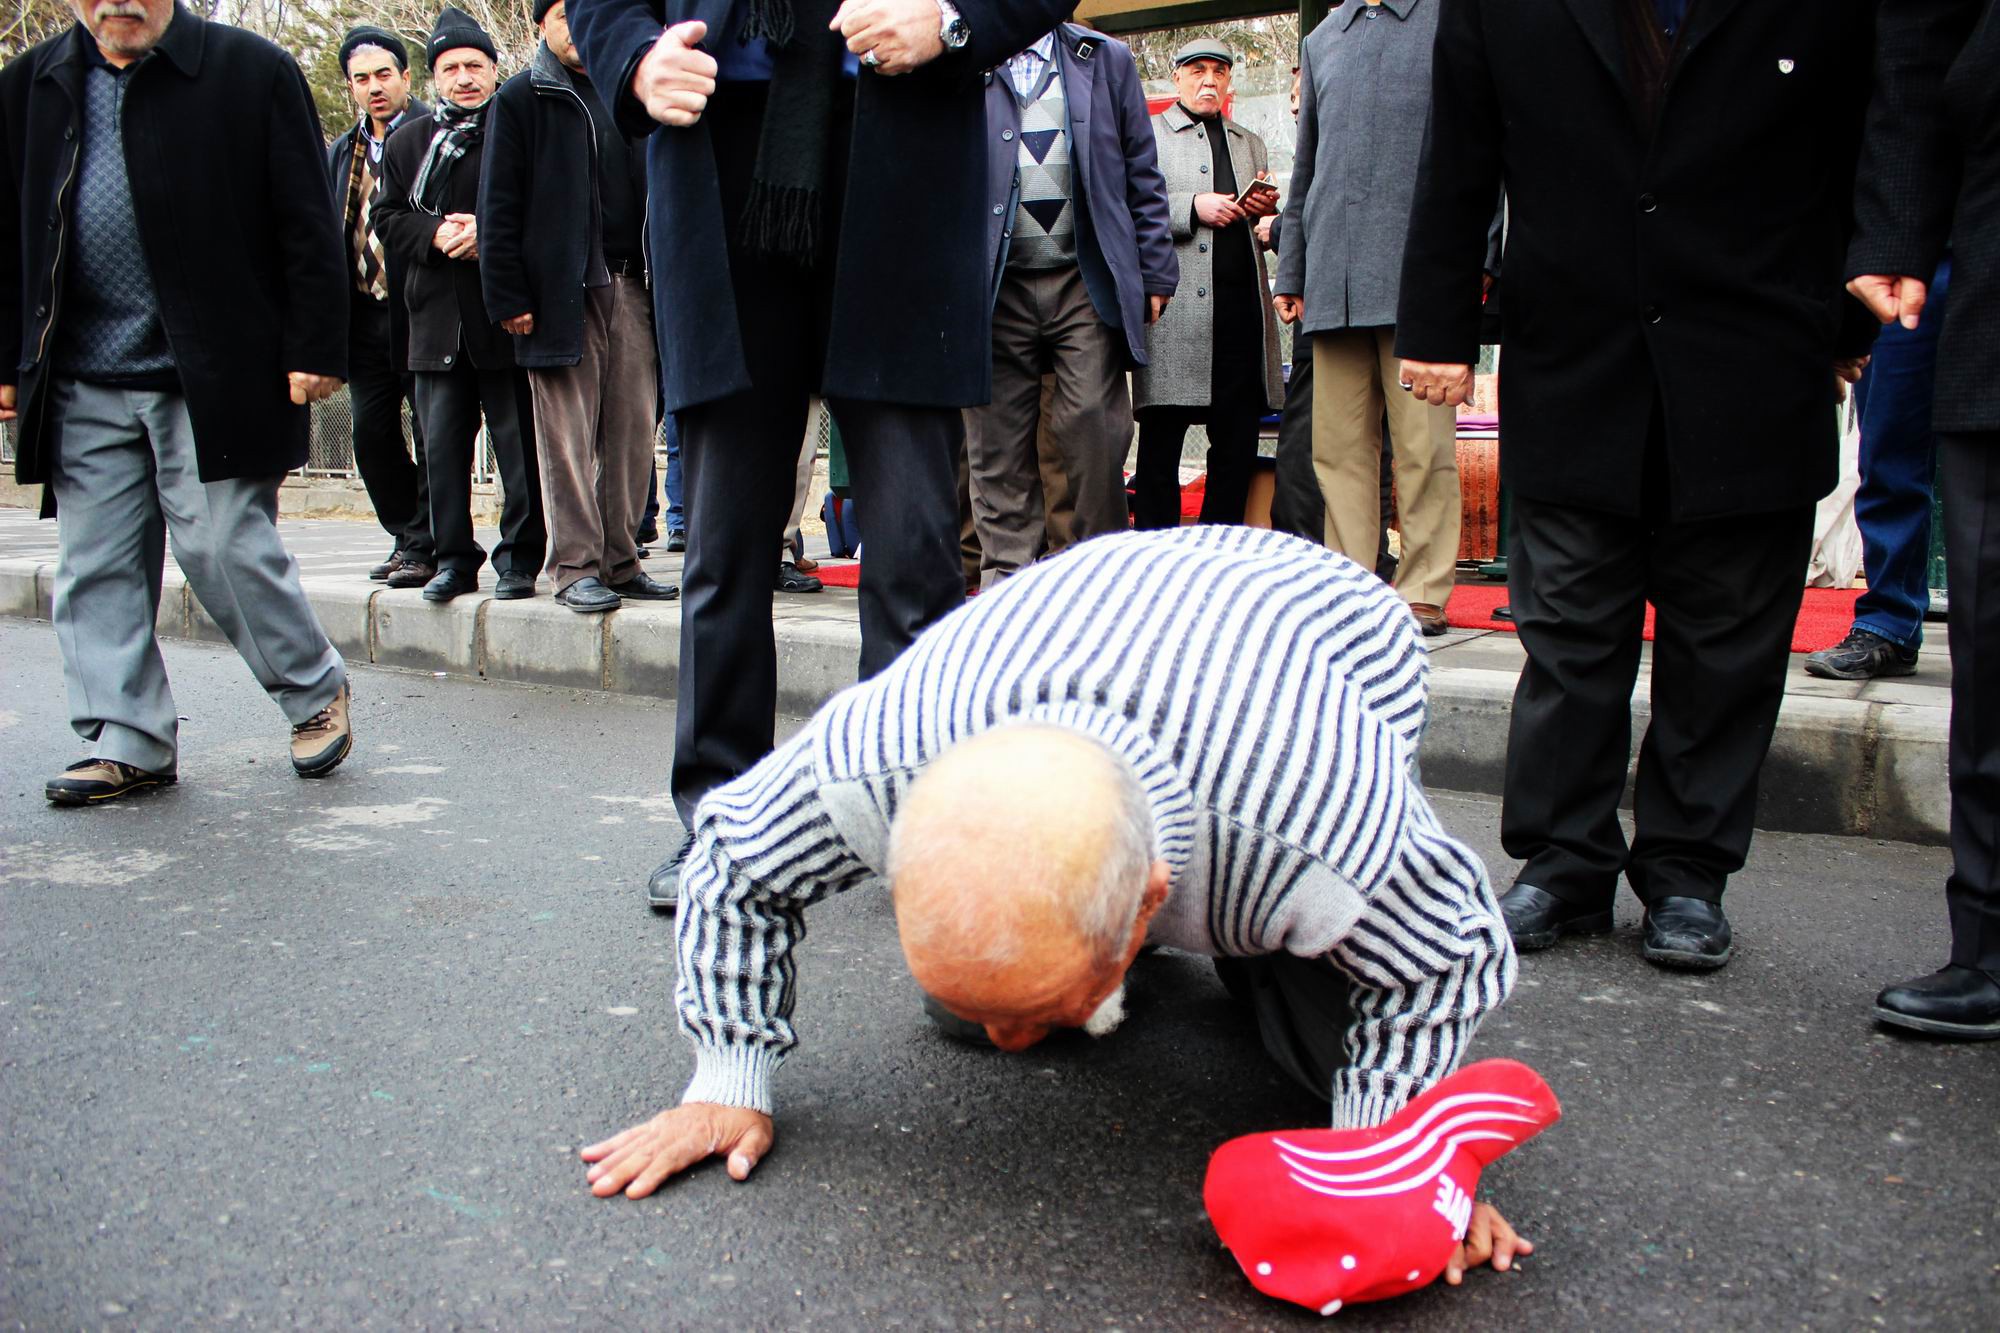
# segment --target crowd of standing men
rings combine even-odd
[[[1241,521],[1260,418],[1285,403],[1307,410],[1324,545],[1374,569],[1383,421],[1393,442],[1406,528],[1396,589],[1425,633],[1442,630],[1457,512],[1449,433],[1495,304],[1505,346],[1503,476],[1515,503],[1510,594],[1527,659],[1512,712],[1502,842],[1523,867],[1497,906],[1518,949],[1606,928],[1621,876],[1646,904],[1644,956],[1667,967],[1718,968],[1732,951],[1722,892],[1747,855],[1759,772],[1775,726],[1815,502],[1835,480],[1834,385],[1859,375],[1881,320],[1920,330],[1948,250],[1953,297],[1935,349],[1951,597],[1952,954],[1948,967],[1878,997],[1883,1021],[1945,1035],[2000,1037],[2000,424],[1986,392],[2000,327],[2000,83],[2000,7],[1988,0],[1841,0],[1804,7],[1733,0],[1348,0],[1303,45],[1298,169],[1280,201],[1263,143],[1226,115],[1234,53],[1200,38],[1174,56],[1175,103],[1149,117],[1129,50],[1075,24],[1057,0],[582,0],[535,3],[542,44],[503,86],[495,42],[467,13],[446,6],[425,48],[437,103],[410,100],[407,48],[382,28],[355,28],[340,49],[360,120],[327,149],[299,67],[274,45],[161,0],[75,0],[80,23],[0,71],[9,200],[0,214],[1,419],[17,421],[21,480],[47,483],[62,520],[54,608],[75,728],[92,753],[47,784],[57,804],[93,804],[176,779],[176,715],[153,632],[164,546],[291,724],[291,762],[305,778],[329,774],[352,749],[346,669],[314,618],[275,528],[277,479],[305,459],[308,405],[353,384],[357,463],[397,550],[380,574],[439,603],[473,590],[490,558],[501,598],[531,596],[545,564],[563,604],[593,613],[632,599],[683,598],[673,798],[688,829],[707,794],[750,773],[774,748],[773,544],[791,520],[809,401],[823,397],[840,427],[869,546],[860,588],[861,676],[875,677],[961,601],[960,457],[988,587],[1032,563],[1048,541],[1044,474],[1066,487],[1070,541],[1126,526],[1121,467],[1136,419],[1138,525],[1179,526],[1178,461],[1189,424],[1209,430],[1208,520]],[[652,580],[637,554],[662,412],[677,431],[688,534],[682,589]],[[1651,720],[1640,748],[1633,839],[1618,822],[1646,602],[1658,607]],[[469,477],[482,422],[503,475],[502,539],[490,556],[474,541]],[[1280,381],[1279,321],[1310,335],[1310,392]],[[684,839],[647,886],[655,906],[675,906],[691,842]],[[402,402],[415,407],[415,456],[402,444]]]

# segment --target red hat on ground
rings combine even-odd
[[[1560,1119],[1560,1105],[1538,1074],[1518,1062],[1495,1059],[1468,1066],[1413,1100],[1386,1123],[1370,1129],[1285,1131],[1240,1137],[1222,1145],[1211,1158],[1204,1189],[1204,1203],[1219,1234],[1255,1288],[1330,1316],[1345,1305],[1397,1296],[1436,1280],[1465,1234],[1482,1168]]]

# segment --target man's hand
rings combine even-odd
[[[1246,216],[1254,218],[1262,218],[1275,215],[1279,212],[1279,196],[1276,191],[1254,191],[1246,194],[1241,206]],[[1270,179],[1268,172],[1260,172],[1254,179],[1266,181]]]
[[[1259,219],[1254,228],[1254,233],[1260,245],[1267,250],[1271,248],[1273,227],[1276,221],[1276,213],[1266,215]]]
[[[8,422],[18,419],[18,386],[13,384],[0,384],[0,422]]]
[[[1471,402],[1474,373],[1470,364],[1431,363],[1406,359],[1401,362],[1400,384],[1418,400],[1438,405],[1454,406]]]
[[[1301,297],[1295,294],[1280,293],[1273,296],[1273,308],[1281,322],[1288,325],[1296,323],[1301,317],[1303,312],[1303,302]]]
[[[1171,297],[1158,294],[1149,294],[1146,321],[1148,325],[1157,323],[1168,307]],[[11,403],[12,389],[5,390]]]
[[[829,27],[842,35],[849,50],[864,58],[863,64],[886,76],[905,74],[937,58],[944,51],[941,13],[935,0],[844,0]]]
[[[456,226],[449,241],[438,246],[449,259],[476,260],[478,256],[476,215],[464,213],[445,214],[443,225],[439,229],[442,234],[446,226]]]
[[[433,232],[431,244],[438,251],[448,255],[453,244],[458,240],[461,226],[455,219],[461,215],[446,215]]]
[[[703,21],[689,21],[667,28],[639,64],[633,76],[631,92],[653,120],[671,127],[690,127],[698,121],[716,87],[717,62],[710,54],[693,48],[706,37],[707,27]]]
[[[1194,205],[1196,216],[1202,224],[1215,228],[1222,228],[1244,219],[1247,215],[1243,207],[1230,196],[1219,193],[1203,193],[1195,196]]]
[[[1468,1269],[1490,1262],[1495,1271],[1508,1271],[1515,1256],[1533,1254],[1534,1244],[1519,1236],[1492,1205],[1481,1202],[1475,1204],[1465,1239],[1447,1262],[1444,1274],[1447,1283],[1455,1286],[1461,1284]]]
[[[535,325],[535,315],[530,312],[500,320],[500,327],[507,333],[518,336],[527,336],[533,333]]]
[[[293,370],[287,376],[290,401],[296,405],[305,405],[327,399],[340,389],[345,382],[336,377]],[[4,396],[4,401],[11,407],[13,392],[9,387]]]
[[[1918,326],[1921,313],[1927,301],[1927,284],[1923,279],[1906,275],[1861,275],[1846,283],[1846,289],[1859,300],[1884,324],[1900,321],[1904,329],[1915,330]]]
[[[1865,355],[1858,357],[1835,360],[1834,367],[1836,376],[1835,391],[1835,403],[1844,403],[1847,397],[1848,387],[1858,382],[1863,372],[1871,360],[1871,356]]]
[[[774,1142],[773,1120],[759,1111],[696,1101],[665,1110],[650,1120],[582,1150],[581,1159],[592,1164],[586,1176],[596,1197],[608,1197],[621,1191],[634,1200],[649,1195],[669,1177],[710,1156],[725,1156],[729,1175],[738,1182],[746,1179]]]

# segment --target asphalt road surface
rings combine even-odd
[[[186,721],[179,787],[101,810],[47,809],[41,783],[83,750],[67,728],[55,640],[46,625],[0,620],[0,1321],[32,1328],[243,1326],[1293,1328],[1323,1321],[1256,1295],[1215,1240],[1199,1202],[1207,1153],[1237,1133],[1318,1124],[1320,1111],[1280,1080],[1203,961],[1167,953],[1140,960],[1126,1027],[1102,1042],[1074,1036],[1014,1057],[953,1046],[931,1032],[901,965],[886,894],[862,892],[816,907],[801,958],[800,1050],[780,1076],[779,1146],[745,1185],[707,1168],[641,1203],[589,1197],[575,1150],[675,1100],[691,1063],[670,1011],[670,927],[643,907],[639,885],[678,827],[665,793],[671,705],[364,669],[356,676],[358,749],[337,778],[309,784],[290,775],[282,719],[229,651],[174,642],[165,651]],[[1638,959],[1631,903],[1615,936],[1527,959],[1515,1001],[1484,1028],[1474,1052],[1532,1062],[1565,1102],[1564,1122],[1488,1171],[1485,1193],[1541,1247],[1519,1270],[1340,1314],[1342,1324],[1388,1328],[1992,1328],[2000,1323],[2000,1048],[1891,1039],[1868,1025],[1872,989],[1942,959],[1941,851],[1849,839],[1764,834],[1731,895],[1739,958],[1709,978],[1662,974]],[[1439,795],[1443,817],[1506,877],[1492,801]]]

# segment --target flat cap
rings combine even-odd
[[[1200,37],[1187,42],[1176,51],[1172,58],[1172,66],[1176,69],[1192,61],[1205,58],[1216,60],[1233,69],[1234,55],[1229,46],[1218,39],[1210,37]]]

